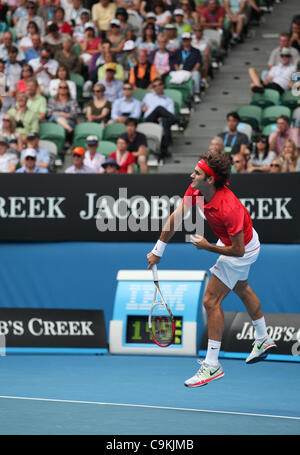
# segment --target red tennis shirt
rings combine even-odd
[[[242,203],[238,199],[230,189],[225,186],[217,189],[217,190],[212,200],[203,206],[200,201],[197,201],[197,196],[203,196],[198,189],[193,189],[191,184],[188,188],[184,196],[184,204],[188,206],[202,205],[204,209],[204,214],[211,228],[218,238],[222,241],[224,245],[229,246],[232,244],[230,237],[235,235],[242,230],[244,234],[244,242],[246,246],[249,243],[253,235],[252,221],[249,213]]]

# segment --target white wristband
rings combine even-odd
[[[159,240],[158,240],[152,251],[153,254],[157,256],[162,257],[163,254],[167,243],[163,242]]]

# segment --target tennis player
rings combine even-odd
[[[247,364],[255,363],[266,358],[269,353],[276,348],[276,344],[268,335],[260,301],[248,283],[248,276],[251,265],[257,260],[260,249],[260,244],[258,236],[252,225],[252,221],[248,211],[229,188],[225,186],[230,176],[231,164],[229,155],[211,150],[202,156],[191,175],[192,181],[185,194],[182,202],[170,216],[162,231],[159,239],[153,249],[147,256],[149,268],[159,263],[168,242],[172,237],[181,221],[186,209],[191,206],[201,204],[204,209],[204,214],[211,228],[219,239],[216,245],[209,243],[203,236],[197,235],[191,236],[191,241],[198,250],[206,250],[219,255],[215,265],[210,268],[211,276],[204,297],[203,303],[207,313],[208,333],[208,344],[206,356],[204,361],[197,361],[202,365],[194,376],[184,382],[187,387],[199,387],[224,376],[224,371],[218,360],[224,326],[224,317],[221,304],[223,300],[232,289],[243,302],[255,328],[256,336],[252,351],[246,360]]]

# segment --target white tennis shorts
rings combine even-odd
[[[248,279],[248,277],[251,265],[253,263],[257,260],[260,250],[260,244],[257,232],[253,228],[253,236],[251,240],[245,247],[245,253],[243,257],[236,257],[220,255],[215,265],[210,268],[210,272],[220,279],[228,288],[232,290],[238,281],[242,281]],[[222,241],[218,239],[217,246],[225,246]]]

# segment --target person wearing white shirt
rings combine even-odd
[[[73,5],[70,11],[70,21],[72,25],[80,25],[81,23],[81,18],[80,18],[82,11],[86,10],[84,9],[82,5],[82,0],[73,0]]]
[[[106,159],[104,155],[100,153],[97,152],[99,141],[98,137],[93,135],[89,135],[86,140],[87,148],[88,148],[85,153],[84,164],[88,167],[92,169],[97,173],[104,173],[105,170],[102,166]]]
[[[50,58],[50,54],[49,49],[43,48],[40,54],[40,57],[29,61],[29,65],[33,68],[34,74],[38,82],[42,92],[45,96],[49,94],[49,88],[51,80],[56,78],[56,75],[58,67],[58,62],[55,60]]]
[[[133,86],[129,83],[125,83],[123,87],[124,95],[122,98],[119,98],[113,102],[112,107],[111,119],[117,122],[124,123],[128,117],[133,118],[138,120],[142,116],[141,102],[138,100],[132,97],[133,91]]]
[[[181,122],[175,115],[175,108],[173,100],[164,94],[164,85],[161,79],[157,78],[152,83],[153,93],[147,93],[143,99],[142,104],[142,110],[144,113],[144,120],[147,122],[153,122],[162,124],[164,133],[161,144],[161,158],[169,156],[168,149],[168,145],[171,141],[171,125]]]
[[[11,173],[15,172],[18,161],[17,156],[14,154],[7,151],[8,145],[8,141],[6,137],[4,136],[0,136],[0,173]]]

